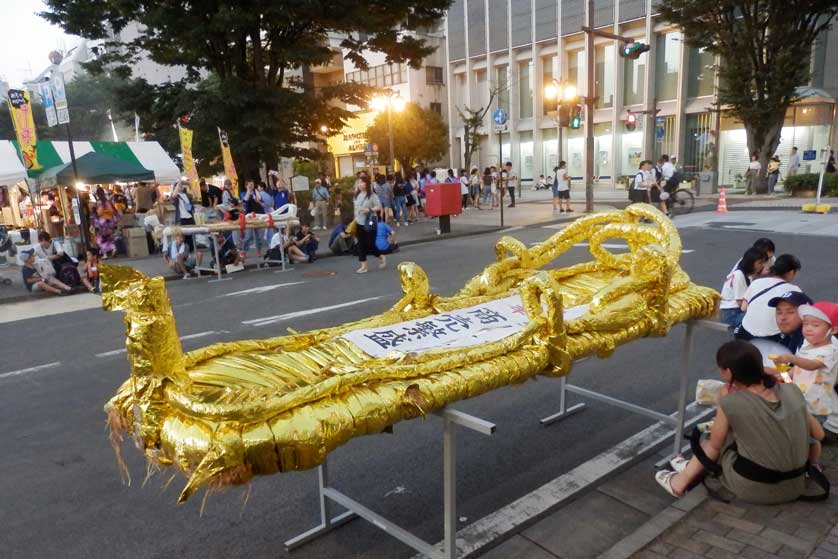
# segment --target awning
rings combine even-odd
[[[11,141],[3,140],[0,143],[0,185],[13,185],[27,178],[26,170],[19,157],[16,146]]]
[[[166,153],[158,142],[92,142],[74,141],[73,146],[77,160],[89,152],[104,154],[140,166],[153,172],[153,176],[150,180],[155,180],[160,183],[170,183],[179,179],[182,174],[175,163]],[[42,165],[41,169],[29,171],[29,177],[37,178],[48,169],[66,164],[71,162],[69,146],[68,142],[52,141],[38,141],[37,146],[38,161]],[[16,146],[17,142],[11,142]]]
[[[154,173],[137,162],[110,156],[100,152],[93,151],[76,158],[76,169],[74,170],[72,162],[52,167],[42,172],[39,178],[43,184],[73,184],[76,176],[81,181],[89,184],[104,183],[111,183],[119,181],[132,182],[154,180]]]
[[[835,98],[826,91],[822,89],[813,87],[806,87],[805,86],[796,88],[796,95],[798,98],[798,103],[835,103]]]

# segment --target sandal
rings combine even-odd
[[[680,473],[686,470],[689,460],[679,455],[670,460],[669,463],[672,468],[676,473]]]
[[[356,270],[356,274],[363,274],[368,273],[369,270],[366,268],[358,268],[360,269]]]
[[[655,473],[655,478],[656,482],[668,493],[672,496],[679,499],[682,495],[677,494],[674,490],[671,484],[672,478],[678,473],[670,470],[661,470]]]

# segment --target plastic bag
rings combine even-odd
[[[724,382],[713,379],[700,379],[697,384],[696,391],[696,395],[695,399],[697,404],[707,406],[713,406],[717,405]]]

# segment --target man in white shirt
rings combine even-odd
[[[504,184],[506,192],[510,195],[510,203],[509,208],[515,208],[515,192],[519,183],[519,178],[513,169],[511,161],[505,164],[505,182]]]
[[[796,174],[800,166],[800,158],[797,147],[793,147],[792,150],[788,165],[787,176],[792,176]]]

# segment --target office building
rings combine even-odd
[[[479,147],[471,165],[481,168],[498,163],[498,138],[491,121],[492,112],[500,106],[509,114],[508,129],[501,137],[503,161],[511,160],[524,180],[552,174],[559,158],[555,110],[544,97],[544,87],[554,79],[575,85],[580,95],[586,95],[586,55],[594,56],[595,103],[593,133],[594,180],[601,184],[617,184],[623,176],[634,174],[640,160],[674,154],[687,173],[710,169],[718,172],[721,184],[735,184],[748,165],[748,151],[743,124],[711,110],[718,87],[716,56],[685,44],[682,31],[650,12],[655,3],[645,0],[595,0],[593,14],[594,27],[649,44],[650,50],[635,60],[619,56],[623,43],[595,36],[593,53],[585,53],[586,0],[455,0],[448,12],[446,23],[451,156],[452,162],[463,162],[463,128],[456,109],[486,107],[492,90],[499,91],[484,122]],[[789,110],[778,153],[785,164],[794,145],[802,151],[822,149],[834,136],[835,97],[838,92],[838,55],[826,48],[838,43],[838,32],[830,30],[813,47],[811,59],[800,62],[812,66],[811,84],[799,90],[802,98]],[[564,128],[561,153],[573,177],[582,177],[585,169],[585,125],[576,130]],[[636,129],[628,131],[624,122],[629,110],[639,112]],[[804,161],[804,171],[811,163]]]

